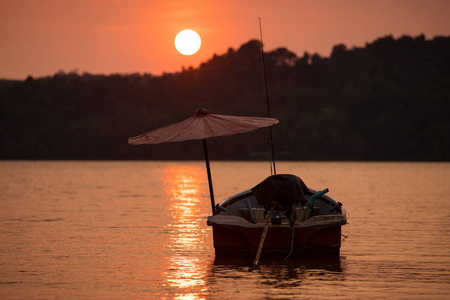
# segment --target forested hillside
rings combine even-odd
[[[450,37],[439,37],[427,41],[424,36],[394,38],[388,35],[362,47],[349,49],[344,45],[335,46],[329,58],[305,53],[300,57],[283,47],[265,54],[271,115],[281,121],[273,127],[276,158],[286,160],[371,160],[446,161],[450,160]],[[61,72],[46,78],[28,78],[23,81],[0,80],[0,159],[202,159],[201,143],[197,141],[153,146],[128,146],[128,138],[191,116],[197,107],[207,108],[219,114],[266,116],[266,111],[260,43],[253,40],[224,54],[214,56],[197,68],[184,69],[177,73],[154,76],[150,74],[114,75],[98,75]],[[266,128],[253,132],[231,137],[212,139],[209,144],[212,159],[265,159],[267,155]]]

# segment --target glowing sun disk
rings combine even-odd
[[[186,55],[191,55],[196,53],[199,49],[201,45],[201,39],[199,35],[194,31],[189,29],[187,29],[178,33],[175,39],[175,46],[176,48],[181,54]]]

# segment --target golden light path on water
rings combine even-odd
[[[207,270],[204,261],[200,261],[199,254],[192,258],[192,253],[196,253],[203,248],[207,242],[205,239],[207,229],[205,223],[206,217],[208,213],[207,199],[203,196],[205,193],[203,185],[205,174],[201,167],[191,166],[182,166],[179,165],[166,167],[163,171],[163,180],[168,203],[168,221],[167,228],[170,233],[169,241],[167,246],[170,250],[171,256],[167,259],[170,265],[164,275],[168,285],[172,287],[178,287],[181,291],[175,299],[203,299],[202,295],[206,294],[208,290],[205,279]],[[190,290],[190,294],[185,292]]]

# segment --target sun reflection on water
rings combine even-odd
[[[171,255],[168,260],[168,266],[164,275],[168,286],[174,288],[179,288],[176,299],[203,299],[203,296],[207,294],[206,277],[207,268],[204,261],[206,247],[208,242],[206,238],[208,230],[205,221],[208,214],[208,201],[204,196],[204,180],[205,174],[203,168],[195,166],[176,165],[166,167],[162,173],[168,204],[168,219],[167,230],[170,236],[169,241],[167,246],[170,250]]]

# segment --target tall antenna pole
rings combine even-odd
[[[270,112],[269,97],[268,92],[267,81],[265,63],[263,45],[262,31],[261,20],[259,16],[260,37],[261,43],[261,53],[263,69],[264,80],[265,92],[266,104],[267,108],[267,112],[269,119],[271,116]],[[269,127],[269,156],[271,160],[271,173],[272,175],[276,175],[275,159],[273,142],[272,129],[273,128]],[[272,170],[272,166],[273,168],[273,173]]]

